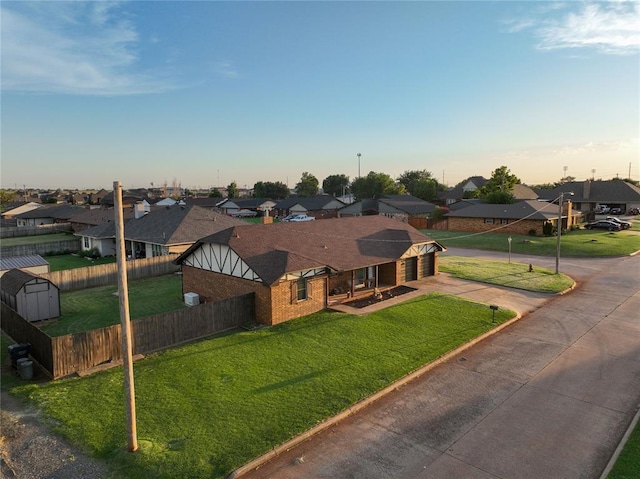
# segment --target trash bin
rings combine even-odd
[[[18,373],[21,378],[25,380],[31,380],[33,377],[33,361],[27,358],[22,358],[17,361],[17,367]]]
[[[28,358],[30,351],[31,344],[27,343],[22,343],[18,344],[9,345],[8,350],[11,357],[12,366],[17,369],[17,361],[22,358]]]

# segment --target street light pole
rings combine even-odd
[[[511,253],[512,237],[510,236],[508,237],[509,253],[509,260],[508,262],[510,265],[511,261]]]
[[[564,197],[565,192],[561,192],[559,199],[559,204],[557,224],[557,237],[556,254],[555,269],[555,273],[558,274],[559,272],[560,247],[561,243],[562,218],[562,213]],[[573,196],[573,192],[568,192],[569,195]]]
[[[357,153],[358,161],[358,178],[362,177],[361,176],[360,165],[361,153]]]

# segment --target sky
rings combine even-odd
[[[332,174],[345,174],[352,180],[373,170],[396,177],[408,170],[426,170],[449,187],[471,176],[486,176],[503,165],[528,185],[554,182],[566,176],[584,179],[640,178],[640,2],[445,1],[284,1],[147,1],[5,1],[0,2],[1,50],[1,187],[6,188],[111,188],[115,180],[128,189],[175,183],[193,190],[236,183],[250,188],[258,181],[281,181],[293,188],[305,171],[322,180]]]

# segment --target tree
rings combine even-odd
[[[254,184],[254,197],[259,198],[283,199],[289,196],[289,189],[284,183],[280,182],[264,182],[260,181]]]
[[[349,192],[349,177],[343,174],[335,174],[329,176],[324,179],[322,184],[322,188],[325,194],[336,196],[340,196],[348,192]]]
[[[215,188],[211,190],[210,191],[208,195],[209,198],[220,198],[223,196],[221,192],[216,188]]]
[[[307,172],[303,172],[300,182],[296,184],[296,192],[298,196],[304,197],[308,197],[317,196],[319,189],[319,182],[315,176]]]
[[[16,192],[3,189],[0,189],[0,206],[4,206],[9,203],[10,203],[15,200],[16,196]]]
[[[384,195],[399,194],[403,194],[405,191],[404,185],[395,182],[392,177],[384,173],[379,173],[371,171],[366,177],[360,177],[353,181],[351,187],[351,191],[357,199],[372,198],[378,197]]]
[[[398,182],[401,183],[410,194],[426,201],[432,201],[436,199],[438,192],[444,190],[444,186],[439,184],[437,180],[433,178],[432,173],[426,170],[407,170],[397,178]]]
[[[502,166],[494,170],[491,177],[483,187],[481,188],[479,193],[481,198],[490,203],[494,202],[499,204],[512,203],[516,200],[511,193],[515,185],[521,183],[519,179],[514,175],[510,171],[506,166]]]
[[[239,193],[238,192],[238,188],[237,183],[234,181],[228,185],[227,188],[227,197],[230,198],[237,198]]]

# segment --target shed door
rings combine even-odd
[[[405,260],[405,281],[410,281],[417,280],[417,257],[413,257]]]

